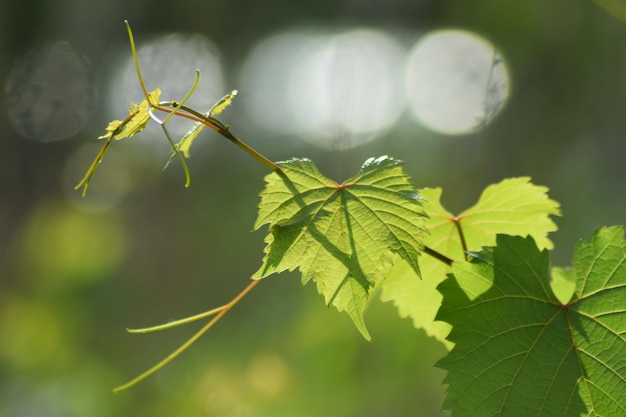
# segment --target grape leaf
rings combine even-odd
[[[150,104],[158,104],[161,92],[157,87],[155,90],[148,94],[150,100],[146,99],[138,104],[131,103],[128,116],[123,121],[117,120],[111,121],[105,129],[106,133],[97,139],[107,139],[90,166],[82,179],[73,189],[83,188],[82,196],[85,196],[91,180],[102,160],[113,138],[117,140],[130,137],[138,133],[144,129],[150,119],[149,108]]]
[[[415,274],[419,274],[418,257],[421,251],[423,234],[427,233],[423,226],[425,216],[420,199],[402,169],[400,161],[387,157],[366,160],[357,175],[340,185],[322,175],[309,159],[296,159],[278,164],[282,170],[266,176],[267,185],[262,193],[255,230],[266,224],[271,225],[266,240],[264,263],[252,278],[261,279],[271,274],[299,268],[304,286],[311,278],[317,284],[318,292],[324,296],[327,305],[335,306],[339,311],[346,311],[366,340],[371,338],[364,323],[363,312],[376,285],[383,280],[390,265],[390,253],[395,253],[409,265]]]
[[[437,319],[444,320],[453,326],[449,339],[456,345],[437,365],[449,372],[445,380],[448,385],[444,408],[452,411],[455,416],[618,416],[626,415],[626,247],[623,239],[623,228],[607,228],[596,232],[589,240],[578,245],[574,257],[575,292],[571,301],[564,305],[554,294],[550,286],[549,255],[547,250],[540,251],[531,237],[498,235],[497,245],[472,254],[470,262],[454,262],[452,275],[438,286],[444,298]]]
[[[498,233],[523,236],[530,235],[538,242],[540,247],[552,248],[552,242],[546,237],[549,232],[556,230],[556,226],[549,216],[559,214],[559,204],[546,196],[547,188],[532,184],[527,177],[507,179],[489,186],[484,190],[476,204],[456,217],[450,213],[441,205],[440,200],[442,192],[440,188],[418,190],[425,200],[424,209],[429,217],[426,221],[426,227],[430,233],[424,240],[424,245],[454,260],[465,259],[460,229],[468,250],[478,250],[484,246],[495,245],[495,237]],[[449,268],[441,262],[431,257],[423,257],[420,262],[423,279],[419,279],[407,266],[400,262],[395,262],[382,286],[381,300],[385,302],[393,301],[397,308],[401,317],[411,317],[415,327],[424,329],[426,333],[440,340],[450,348],[451,344],[445,339],[451,328],[447,323],[435,321],[435,316],[441,304],[441,295],[436,289],[437,285],[444,280]]]
[[[149,93],[150,103],[147,98],[139,103],[140,104],[131,103],[129,110],[129,117],[123,121],[117,120],[111,121],[105,129],[106,133],[98,138],[101,139],[105,139],[113,137],[118,140],[133,136],[143,130],[150,119],[149,110],[149,106],[151,103],[158,104],[161,92],[158,88]]]
[[[224,96],[219,100],[215,103],[209,111],[209,116],[215,116],[221,114],[223,110],[230,106],[236,95],[238,94],[238,90],[233,90]]]
[[[189,151],[191,146],[196,138],[205,126],[203,123],[197,122],[192,125],[192,126],[185,134],[176,146],[177,146],[178,150],[182,152],[186,158],[190,157]],[[205,115],[205,117],[209,117],[221,114],[233,101],[238,92],[237,90],[233,90],[215,103]],[[171,160],[175,155],[173,152],[170,159]]]

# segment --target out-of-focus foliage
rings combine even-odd
[[[593,0],[598,4],[605,8],[610,12],[621,19],[626,21],[626,2],[623,0]]]
[[[317,149],[297,139],[254,131],[246,123],[239,104],[247,101],[245,89],[223,118],[238,134],[274,160],[309,156],[331,177],[347,178],[368,156],[386,154],[403,159],[416,186],[443,187],[451,211],[467,206],[485,185],[509,176],[526,175],[551,188],[551,196],[564,206],[552,261],[569,265],[574,242],[602,224],[624,224],[626,210],[624,156],[626,152],[624,109],[626,63],[621,47],[626,39],[626,24],[592,2],[546,1],[507,2],[454,0],[363,2],[352,1],[196,2],[181,0],[174,7],[136,2],[26,2],[0,1],[0,78],[4,84],[14,63],[46,44],[66,40],[90,62],[94,77],[83,78],[98,87],[100,99],[94,101],[82,131],[64,142],[42,143],[23,138],[10,122],[6,105],[1,117],[0,198],[0,415],[136,416],[213,415],[252,416],[316,416],[332,412],[333,416],[436,415],[441,405],[443,371],[431,367],[445,350],[400,319],[391,304],[374,303],[365,315],[374,343],[366,343],[349,322],[326,310],[313,289],[301,292],[297,280],[279,279],[263,283],[206,338],[158,375],[129,392],[113,397],[110,389],[155,362],[185,334],[185,328],[164,335],[128,336],[122,330],[179,318],[225,302],[241,289],[258,266],[263,245],[261,234],[251,234],[265,171],[224,141],[205,131],[196,140],[190,166],[195,184],[184,190],[177,169],[160,172],[170,147],[148,127],[136,140],[118,143],[130,152],[111,152],[84,201],[72,190],[96,152],[90,146],[108,120],[121,116],[106,106],[121,81],[116,74],[129,53],[123,20],[127,18],[144,41],[166,33],[203,34],[221,48],[228,88],[211,97],[206,109],[225,91],[239,87],[238,69],[258,39],[295,26],[344,27],[344,22],[394,29],[410,47],[427,28],[458,27],[479,33],[497,45],[511,72],[512,91],[507,106],[487,128],[455,138],[437,134],[402,119],[381,139],[342,153]],[[174,72],[186,91],[195,68]],[[124,190],[124,194],[114,196],[97,190]],[[162,93],[169,99],[182,99],[169,89]],[[267,96],[268,115],[273,103]]]

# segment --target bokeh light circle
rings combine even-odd
[[[294,63],[302,61],[322,50],[328,41],[328,35],[322,31],[303,30],[281,33],[261,40],[248,55],[242,67],[239,84],[241,94],[240,101],[245,107],[249,119],[258,127],[272,134],[296,134],[299,128],[293,109],[288,102],[286,94],[286,85],[291,75]]]
[[[6,101],[10,121],[17,131],[24,137],[45,142],[56,141],[68,138],[79,132],[85,125],[91,114],[97,95],[95,80],[90,63],[86,58],[75,51],[69,43],[60,41],[32,51],[22,60],[14,64],[5,85]]]
[[[501,55],[489,41],[473,33],[460,30],[441,30],[425,35],[415,46],[408,56],[406,79],[410,106],[413,116],[422,124],[435,131],[453,135],[471,132],[487,125],[503,107],[509,95],[509,77],[507,67]]]
[[[356,29],[334,34],[326,32],[304,31],[279,34],[262,42],[251,52],[242,70],[242,88],[248,96],[247,109],[252,119],[271,132],[283,134],[294,134],[320,147],[328,149],[344,149],[357,146],[377,137],[396,121],[405,108],[401,69],[405,51],[393,37],[382,31],[370,29]]]

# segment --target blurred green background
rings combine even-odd
[[[432,365],[446,353],[442,345],[418,331],[389,304],[373,303],[366,316],[374,343],[364,341],[345,315],[326,308],[312,285],[302,289],[296,273],[268,278],[183,356],[130,391],[114,396],[110,390],[153,365],[191,335],[199,324],[150,335],[126,335],[124,328],[156,325],[222,305],[243,289],[262,259],[263,232],[251,232],[266,169],[212,132],[201,133],[189,162],[193,185],[185,190],[179,165],[160,171],[169,153],[159,129],[148,129],[135,139],[113,143],[84,200],[72,189],[92,161],[108,120],[124,118],[129,102],[142,100],[131,68],[124,19],[132,24],[149,88],[160,86],[166,99],[181,99],[193,81],[195,66],[204,67],[196,104],[203,110],[225,93],[238,87],[240,94],[222,118],[241,137],[272,160],[309,156],[327,176],[339,181],[355,174],[366,157],[387,154],[404,160],[416,186],[444,187],[444,204],[456,212],[472,204],[485,186],[506,177],[525,175],[550,188],[551,197],[562,203],[564,217],[557,219],[553,264],[569,265],[574,244],[600,226],[625,223],[626,25],[590,1],[397,0],[237,1],[0,1],[0,78],[6,85],[0,123],[0,417],[47,416],[440,416],[444,373]],[[442,29],[461,29],[480,36],[496,48],[499,60],[482,72],[462,74],[469,83],[488,80],[489,68],[507,68],[507,78],[495,90],[497,117],[476,115],[475,127],[456,135],[438,131],[412,116],[409,103],[415,90],[366,115],[367,120],[396,108],[391,124],[369,135],[369,142],[353,147],[363,134],[331,119],[335,115],[353,115],[358,109],[352,97],[368,104],[388,79],[404,85],[410,53],[428,33]],[[389,65],[390,75],[362,85],[330,72],[330,101],[314,101],[317,85],[302,75],[321,61],[341,69],[345,58],[353,74],[391,58],[390,49],[403,56]],[[360,29],[385,40],[364,63],[358,55],[320,48]],[[275,59],[265,48],[278,38],[291,46]],[[462,93],[443,84],[433,88],[446,99],[455,99]]]

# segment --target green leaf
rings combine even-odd
[[[230,106],[235,97],[238,93],[238,90],[234,90],[224,96],[213,105],[209,112],[209,116],[215,116],[221,114],[223,110]]]
[[[395,253],[410,265],[415,274],[419,274],[418,257],[421,251],[423,236],[426,232],[423,225],[425,215],[419,198],[402,169],[400,161],[387,157],[366,160],[358,175],[340,185],[322,175],[310,160],[300,159],[279,163],[281,170],[266,176],[267,185],[262,194],[255,230],[269,223],[271,232],[267,235],[264,263],[252,278],[258,279],[287,270],[300,269],[303,285],[312,279],[328,305],[334,306],[340,311],[346,311],[365,338],[371,339],[362,316],[373,290],[383,279],[390,266],[391,254]]]
[[[117,140],[131,137],[143,130],[150,119],[149,110],[150,104],[158,104],[161,92],[158,88],[149,93],[149,102],[147,98],[138,104],[131,103],[129,110],[129,115],[124,121],[116,120],[109,123],[106,129],[106,133],[98,138],[100,139],[105,139],[114,137]]]
[[[405,262],[395,262],[382,285],[381,300],[384,302],[393,301],[398,310],[399,315],[403,318],[410,317],[415,328],[422,329],[429,335],[436,338],[443,343],[450,349],[453,345],[445,339],[450,330],[449,324],[434,319],[441,304],[441,295],[436,288],[449,271],[449,267],[443,263],[427,256],[423,256],[420,260],[421,278],[417,276]],[[454,259],[463,259],[463,253],[459,242],[455,237],[454,231],[447,230],[440,225],[449,223],[452,216],[440,204],[441,189],[423,189],[418,192],[424,198],[423,207],[428,216],[424,225],[431,232],[424,237],[424,245]]]
[[[550,286],[549,257],[547,250],[540,251],[531,237],[497,236],[497,246],[472,254],[472,262],[454,262],[452,275],[439,286],[444,298],[437,318],[454,326],[448,338],[456,345],[451,352],[437,364],[448,372],[445,382],[449,384],[443,408],[451,410],[455,416],[616,416],[626,415],[626,254],[622,228],[600,229],[589,241],[578,244],[574,257],[576,288],[573,300],[564,305],[554,294]]]
[[[454,260],[461,260],[465,258],[460,230],[462,230],[467,249],[471,251],[495,244],[495,237],[498,233],[523,236],[530,235],[543,247],[551,248],[553,243],[546,237],[549,232],[556,230],[556,226],[549,216],[560,214],[558,203],[548,198],[546,187],[538,186],[531,183],[529,178],[524,177],[503,180],[486,188],[475,205],[456,216],[447,211],[440,202],[442,192],[440,188],[418,190],[425,200],[424,209],[429,217],[426,222],[426,226],[430,233],[424,240],[424,245]],[[397,261],[382,286],[381,300],[385,302],[393,301],[397,308],[401,317],[410,317],[415,327],[424,329],[426,333],[441,341],[450,348],[452,344],[445,339],[451,328],[447,323],[435,321],[435,316],[441,304],[442,297],[436,288],[445,278],[450,269],[441,262],[431,257],[425,256],[420,261],[423,279],[419,279],[411,270]]]
[[[158,104],[161,92],[158,88],[148,95],[150,102],[146,99],[137,105],[133,103],[130,105],[129,114],[123,121],[117,120],[111,121],[106,128],[106,133],[97,139],[107,139],[94,160],[81,180],[73,189],[83,188],[82,196],[85,196],[92,177],[100,164],[113,138],[117,140],[130,137],[141,131],[147,124],[150,119],[149,110],[150,104]]]
[[[557,230],[556,225],[548,215],[560,215],[559,203],[549,199],[547,195],[548,188],[531,184],[529,177],[506,179],[485,189],[476,205],[467,210],[457,217],[464,232],[468,250],[477,250],[486,245],[494,244],[496,234],[504,234],[522,236],[530,235],[534,238],[540,248],[552,249],[553,244],[547,237],[548,233]],[[452,229],[453,225],[448,224],[443,226]]]
[[[192,125],[192,126],[186,133],[177,145],[178,150],[182,152],[186,158],[190,157],[189,151],[193,142],[205,126],[203,123],[197,122]],[[221,98],[218,102],[215,103],[207,113],[205,113],[205,117],[210,117],[221,114],[223,110],[227,108],[231,104],[238,92],[237,90],[234,90]]]

